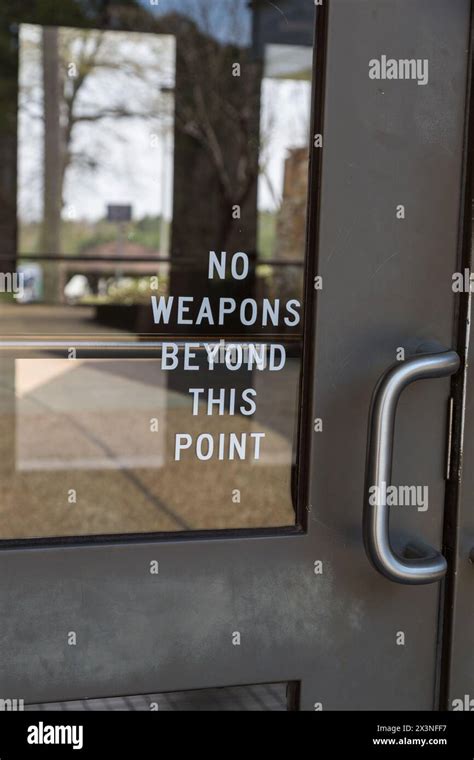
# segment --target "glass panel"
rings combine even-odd
[[[0,535],[5,538],[131,533],[289,525],[295,520],[290,494],[293,429],[284,427],[293,423],[299,360],[289,358],[282,372],[256,372],[252,380],[245,377],[251,372],[241,372],[233,384],[252,385],[261,400],[253,416],[227,411],[207,417],[207,402],[169,387],[161,359],[75,359],[28,358],[14,360],[14,373],[1,372],[0,407],[0,490],[1,494]],[[189,373],[180,371],[174,375],[185,387]],[[196,406],[197,416],[193,416],[191,406]],[[228,370],[216,370],[223,376]]]
[[[273,684],[222,688],[126,697],[119,697],[30,705],[24,707],[25,711],[156,711],[288,711],[288,698],[292,698],[292,684],[277,683]]]
[[[132,1],[98,7],[92,0],[68,0],[56,11],[40,0],[32,11],[30,2],[20,2],[0,28],[3,61],[0,88],[1,232],[0,273],[1,428],[2,436],[0,538],[13,538],[294,525],[296,508],[297,420],[303,334],[303,294],[314,18],[315,8],[305,0],[273,4],[243,0],[167,0],[156,5]],[[114,359],[105,345],[87,357],[80,345],[85,341],[118,342],[131,352]],[[45,351],[24,351],[22,341],[47,341]],[[68,512],[63,494],[77,491],[77,506]],[[144,360],[132,346],[154,343]]]

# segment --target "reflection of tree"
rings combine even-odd
[[[81,169],[82,177],[87,171],[96,172],[107,159],[107,152],[98,148],[95,140],[77,139],[82,125],[103,123],[108,131],[100,130],[99,135],[114,136],[113,124],[126,119],[159,122],[167,117],[169,106],[161,91],[162,85],[169,85],[173,72],[166,69],[167,49],[162,38],[150,34],[145,38],[117,32],[44,27],[39,37],[39,27],[28,27],[29,32],[22,37],[22,62],[23,70],[20,108],[28,131],[34,120],[40,120],[44,123],[43,159],[44,226],[41,245],[43,253],[58,253],[61,247],[53,243],[57,236],[50,234],[57,224],[57,218],[64,204],[65,185],[69,168]],[[36,74],[38,67],[42,73],[41,79]],[[145,50],[144,61],[139,59]]]
[[[57,30],[57,80],[59,107],[59,139],[52,138],[58,127],[49,130],[49,149],[44,148],[44,215],[40,253],[61,253],[61,243],[55,230],[60,226],[61,211],[73,179],[86,182],[88,172],[95,173],[108,164],[107,143],[116,123],[130,119],[130,130],[135,129],[133,119],[154,120],[150,133],[155,131],[155,120],[170,123],[170,108],[174,101],[175,117],[174,213],[171,248],[173,257],[206,255],[209,249],[256,251],[258,174],[266,178],[276,205],[280,193],[271,186],[272,173],[268,166],[274,134],[280,127],[268,110],[262,124],[260,120],[262,64],[251,44],[249,4],[247,0],[176,0],[155,12],[130,0],[110,3],[74,0],[72,4],[88,10],[87,26],[105,26],[109,31],[73,28],[76,19],[61,15],[63,26]],[[21,91],[21,110],[46,121],[56,124],[54,102],[46,109],[47,89],[33,72],[29,87],[35,97],[29,98]],[[160,84],[172,85],[175,78],[159,71],[163,56],[159,46],[164,34],[174,35],[177,45],[175,98],[164,98],[160,92]],[[156,42],[155,66],[151,66],[130,53],[125,42],[136,36],[132,32],[147,32],[147,44],[152,50]],[[40,44],[22,40],[22,55],[30,67],[39,69]],[[120,94],[111,103],[108,82],[125,81]],[[45,10],[41,22],[50,24],[58,14]],[[80,129],[88,124],[102,124],[99,130]],[[233,206],[240,206],[241,219],[235,220]],[[232,75],[236,64],[241,65],[241,77]],[[117,137],[123,140],[123,130],[117,129]],[[68,74],[71,62],[74,66],[74,75]],[[48,44],[51,58],[54,46]]]
[[[145,63],[135,59],[126,49],[123,35],[98,31],[84,31],[64,29],[60,31],[62,67],[69,67],[73,74],[65,80],[63,99],[63,182],[67,169],[73,164],[87,170],[97,170],[98,158],[87,151],[73,151],[74,130],[82,124],[96,123],[107,119],[115,121],[127,119],[158,120],[163,117],[165,101],[160,96],[160,87],[167,73],[163,67],[163,46],[158,38],[147,37],[147,46],[154,59],[153,70]],[[86,96],[81,103],[80,97],[92,75],[100,74],[104,88],[107,83],[104,76],[110,75],[110,84],[118,74],[123,87],[121,97],[114,103],[104,103],[100,96],[92,101]]]
[[[146,9],[138,10],[134,3],[113,6],[107,25],[124,29],[129,21],[134,29],[175,35],[177,42],[177,65],[179,81],[176,100],[176,118],[177,158],[184,164],[194,151],[202,154],[197,163],[208,163],[201,177],[201,185],[215,189],[214,224],[218,221],[218,229],[213,231],[213,245],[226,247],[232,232],[234,206],[240,206],[247,219],[256,215],[256,188],[259,172],[266,168],[259,164],[259,147],[266,138],[259,135],[261,64],[251,59],[248,35],[248,10],[246,0],[223,0],[219,3],[202,0],[181,0],[178,12],[153,17]],[[122,49],[125,33],[63,27],[55,30],[46,27],[43,39],[48,41],[49,59],[57,46],[57,73],[49,72],[49,96],[43,81],[44,105],[35,111],[51,123],[55,122],[53,92],[59,92],[60,136],[55,142],[50,136],[48,151],[45,136],[43,189],[45,210],[40,246],[42,254],[60,252],[61,247],[54,230],[58,227],[69,169],[81,169],[81,177],[98,170],[102,155],[107,158],[107,150],[92,150],[90,145],[75,139],[82,125],[107,121],[107,128],[113,129],[113,122],[129,118],[166,119],[168,110],[157,86],[160,65],[159,36],[148,35],[148,46],[153,47],[156,38],[156,67],[144,65]],[[105,91],[105,98],[90,99],[90,83],[100,79],[103,84],[108,73],[111,80],[116,74],[127,80],[121,98],[111,104]],[[60,207],[50,186],[57,185],[55,166],[60,166],[59,187]],[[234,64],[241,64],[241,77],[232,76]],[[31,113],[31,102],[26,105],[24,97],[20,104]],[[145,82],[150,83],[146,96],[141,86]],[[22,42],[23,55],[28,54],[28,45]],[[46,69],[48,52],[45,48],[43,62]],[[126,96],[134,93],[133,106]],[[71,63],[74,68],[74,75],[68,74]],[[58,155],[53,155],[54,141]],[[58,132],[50,127],[50,135]]]
[[[218,187],[220,220],[214,244],[225,251],[233,223],[232,207],[239,206],[244,210],[248,201],[256,202],[256,186],[259,170],[258,158],[261,68],[258,64],[249,60],[249,49],[234,42],[224,43],[216,39],[215,21],[211,16],[209,3],[199,0],[195,4],[194,11],[199,20],[199,28],[189,23],[185,33],[178,40],[178,74],[183,90],[176,104],[176,129],[183,135],[195,141],[204,151],[214,170]],[[242,20],[242,3],[225,3],[226,33],[231,40],[243,39]],[[233,76],[238,70],[240,65],[240,76]]]
[[[188,98],[179,100],[176,113],[177,127],[184,134],[194,139],[206,152],[214,168],[222,199],[221,218],[219,238],[216,242],[224,251],[232,220],[233,205],[244,206],[257,180],[259,169],[256,159],[256,137],[255,132],[256,96],[253,77],[242,86],[240,82],[232,87],[232,82],[223,77],[223,72],[230,71],[241,56],[241,52],[207,42],[198,51],[196,35],[181,47],[181,62],[188,81]],[[235,160],[229,160],[232,152]]]
[[[64,182],[67,169],[73,162],[93,170],[96,166],[96,162],[85,154],[73,154],[72,147],[73,133],[76,126],[80,123],[85,121],[85,117],[77,114],[77,105],[80,93],[89,77],[97,67],[99,62],[98,58],[103,40],[103,34],[99,32],[71,32],[67,30],[62,30],[62,48],[61,55],[64,65],[72,66],[73,76],[68,77],[65,82],[63,94],[64,106],[64,121],[62,141],[63,145],[62,178],[62,186],[64,194]],[[76,54],[72,55],[72,44],[76,41],[79,48]],[[94,113],[96,121],[103,117],[103,111]]]
[[[223,1],[219,4],[195,0],[192,4],[183,2],[179,13],[166,15],[159,19],[159,29],[175,35],[177,48],[176,71],[175,122],[174,205],[171,252],[176,265],[172,274],[171,292],[184,292],[191,287],[196,288],[196,279],[192,272],[180,266],[179,259],[192,256],[199,271],[204,267],[209,250],[244,250],[254,254],[256,247],[257,212],[257,190],[259,167],[261,63],[251,58],[248,34],[242,27],[249,22],[247,3]],[[240,215],[233,207],[240,207]]]
[[[108,135],[105,141],[114,137],[113,124],[126,119],[159,122],[167,118],[170,103],[162,96],[161,86],[170,84],[173,71],[166,71],[163,39],[151,34],[145,38],[111,32],[52,27],[44,27],[38,37],[38,28],[30,27],[30,32],[22,38],[23,90],[20,105],[27,123],[39,118],[43,124],[43,144],[42,183],[43,211],[39,237],[39,253],[48,254],[61,254],[61,219],[69,170],[79,170],[83,183],[88,172],[97,172],[107,160],[107,145],[98,145],[96,140],[77,139],[81,125],[104,123],[108,131],[100,130],[97,135]],[[49,300],[57,295],[58,286],[55,266],[47,265],[45,269],[45,296]],[[33,74],[39,62],[42,73],[41,80]],[[139,59],[145,50],[144,61]],[[123,140],[123,133],[115,135]]]

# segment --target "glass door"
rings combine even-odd
[[[216,704],[275,709],[431,709],[439,700],[437,650],[443,573],[393,584],[370,539],[371,523],[386,514],[386,495],[370,509],[366,479],[367,420],[376,379],[391,365],[411,367],[417,350],[439,363],[429,339],[452,349],[455,315],[450,276],[456,261],[462,177],[465,89],[450,82],[466,83],[469,1],[415,2],[400,13],[398,2],[376,3],[239,0],[168,0],[114,4],[69,0],[53,11],[49,3],[8,3],[1,12],[0,117],[2,271],[0,365],[0,572],[2,697],[51,708],[58,703],[118,704],[125,698],[142,705]],[[442,550],[449,375],[457,370],[455,363],[403,392],[397,415],[391,484],[415,494],[415,502],[391,509],[389,561],[411,568],[427,558],[412,551],[414,537]],[[396,39],[397,77],[385,76]]]

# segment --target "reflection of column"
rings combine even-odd
[[[170,221],[167,217],[169,172],[168,170],[170,158],[173,154],[172,146],[173,134],[173,117],[175,89],[170,87],[162,87],[161,92],[170,102],[171,107],[169,113],[172,119],[168,122],[168,111],[165,107],[164,122],[162,132],[161,146],[162,150],[161,163],[161,207],[160,230],[160,252],[163,257],[168,257],[169,253],[170,233]]]
[[[57,295],[59,303],[65,303],[66,301],[64,291],[67,284],[67,271],[66,264],[62,262],[58,262],[56,265],[53,261],[51,265],[52,267],[56,266],[56,269],[58,281],[58,290]]]
[[[257,244],[257,193],[259,169],[260,97],[262,64],[249,59],[249,49],[223,44],[202,34],[196,27],[189,27],[186,35],[178,36],[175,101],[174,173],[173,214],[171,250],[170,294],[174,296],[193,296],[198,307],[202,297],[208,297],[216,310],[220,297],[234,298],[237,302],[255,296],[255,272],[252,266],[246,280],[224,279],[208,280],[209,251],[227,252],[229,259],[235,252],[244,251],[254,260]],[[200,335],[211,335],[227,340],[249,332],[236,318],[224,328],[205,323],[200,328],[170,324],[167,331],[168,337],[185,333],[198,341]],[[251,382],[247,372],[228,372],[220,366],[213,373],[203,372],[200,377],[201,387],[235,388],[237,397]],[[170,373],[168,384],[170,389],[189,394],[189,373]],[[240,61],[241,76],[232,76],[233,66]],[[240,206],[239,213],[235,213],[235,206]]]
[[[162,132],[161,149],[161,198],[160,233],[159,238],[160,244],[160,248],[159,248],[161,256],[166,257],[167,253],[165,242],[165,231],[166,227],[165,216],[166,190],[166,183],[167,175],[166,166],[167,158],[166,154],[167,142],[167,131],[165,127]]]
[[[177,37],[176,102],[174,165],[174,195],[171,252],[172,264],[170,290],[172,295],[210,296],[211,300],[224,296],[239,299],[252,296],[254,289],[254,273],[244,281],[227,280],[210,283],[207,277],[209,251],[246,252],[252,257],[256,251],[257,225],[257,192],[259,167],[260,97],[262,68],[259,62],[249,60],[248,50],[225,45],[204,35],[195,27],[190,27],[186,34]],[[242,76],[232,76],[233,65],[240,60]],[[240,219],[233,214],[235,205],[240,205]],[[235,325],[235,332],[242,332],[241,325]]]
[[[0,27],[0,44],[2,51],[2,86],[0,90],[0,165],[2,169],[0,173],[0,231],[1,249],[0,272],[15,272],[17,264],[17,181],[17,134],[18,118],[17,107],[18,69],[16,64],[18,53],[18,39],[15,34],[11,32],[12,27],[6,24]]]
[[[17,140],[18,118],[18,30],[14,31],[12,25],[2,24],[0,28],[0,43],[2,51],[2,86],[0,90],[0,165],[2,169],[0,173],[0,231],[1,249],[0,272],[15,272],[17,267],[17,183],[18,147]],[[15,360],[3,354],[0,358],[0,491],[3,495],[3,503],[8,495],[15,469],[15,415],[16,411],[15,386]],[[4,304],[2,309],[8,310],[17,308],[10,304]]]
[[[43,217],[40,246],[40,252],[49,255],[56,255],[60,253],[61,197],[61,138],[60,115],[60,74],[58,28],[44,27],[43,32],[42,52],[43,60],[44,137],[43,176]],[[45,264],[44,298],[49,301],[56,301],[58,297],[59,281],[56,262]]]
[[[0,359],[0,489],[4,494],[10,486],[8,482],[15,472],[15,456],[16,424],[15,369],[15,359],[3,355]]]

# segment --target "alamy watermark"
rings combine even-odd
[[[42,720],[39,723],[28,726],[27,743],[31,745],[71,745],[73,750],[81,750],[84,745],[84,733],[82,725],[51,725],[45,724]]]
[[[465,694],[462,698],[457,698],[453,699],[451,705],[453,711],[474,711],[474,700],[469,694]]]
[[[463,272],[457,272],[453,273],[452,278],[452,289],[454,293],[470,293],[474,292],[474,272],[471,272],[469,268],[465,268]]]
[[[428,59],[393,59],[383,55],[378,59],[371,59],[369,62],[369,79],[380,80],[412,80],[416,81],[418,85],[427,85],[429,80],[429,63]]]
[[[209,365],[222,364],[237,368],[245,364],[255,364],[256,368],[263,371],[267,366],[270,344],[240,343],[228,343],[225,339],[221,339],[218,343],[206,345],[206,349]]]
[[[369,488],[369,502],[371,506],[378,506],[382,505],[393,506],[409,506],[416,507],[419,512],[425,512],[428,508],[428,486],[401,486],[387,485],[384,481],[380,486],[374,485]]]
[[[25,707],[24,699],[10,698],[3,699],[3,697],[0,701],[0,712],[11,712],[24,711]]]
[[[25,275],[21,272],[15,272],[13,273],[0,273],[0,293],[12,293],[14,298],[19,298],[23,300],[25,291],[24,286]]]

